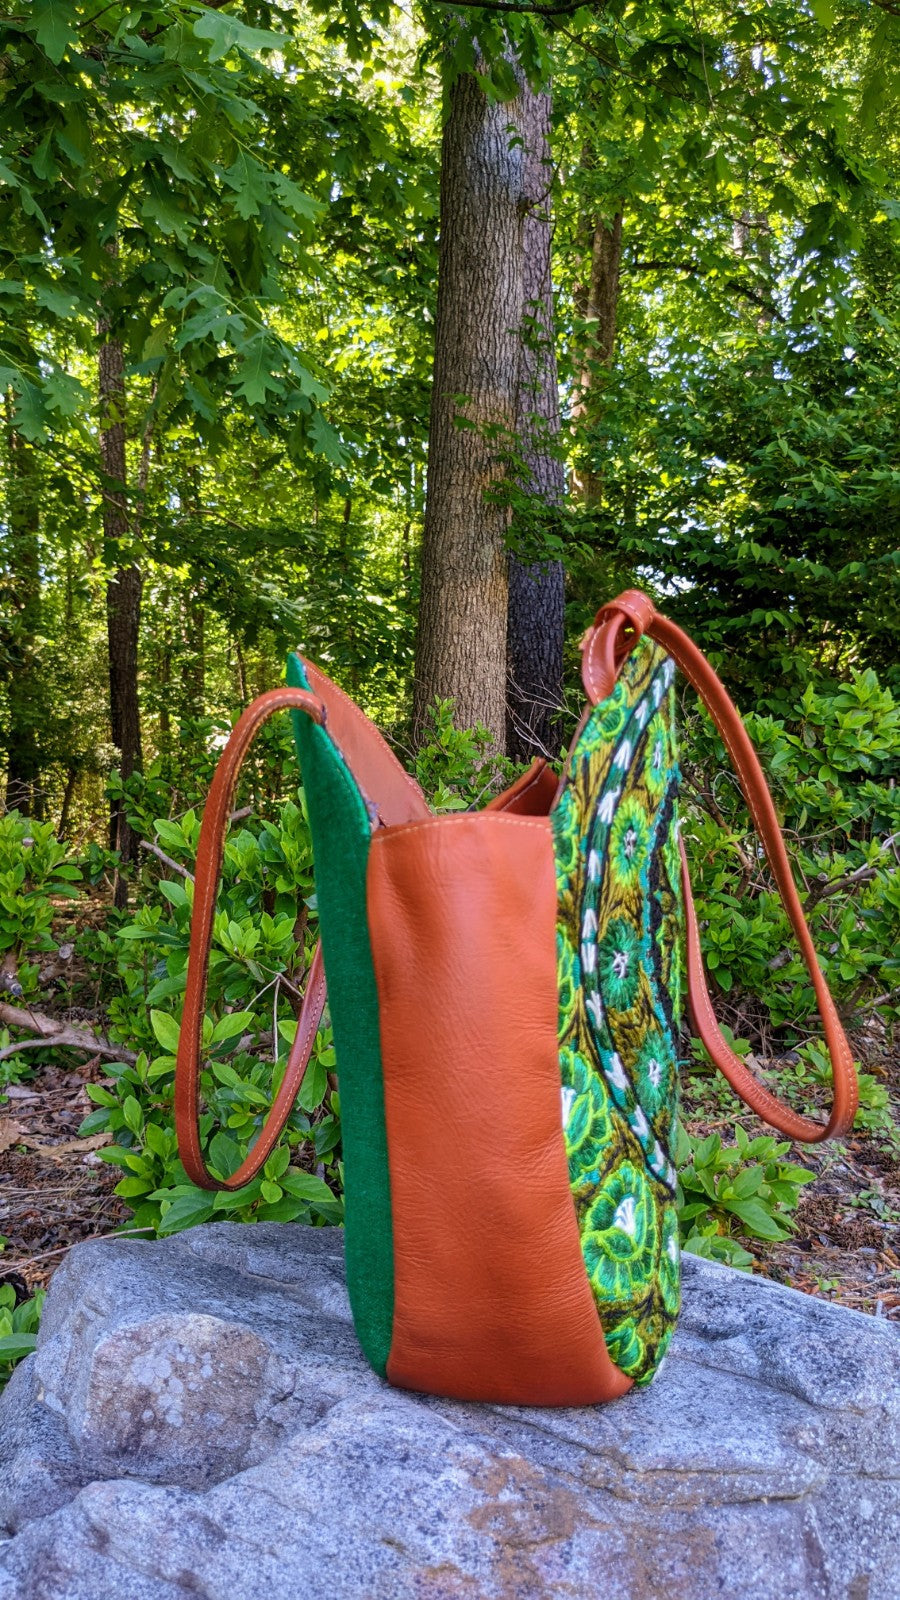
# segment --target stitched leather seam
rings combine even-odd
[[[423,832],[436,827],[478,819],[480,823],[501,824],[505,827],[524,827],[550,833],[549,819],[544,817],[524,818],[508,814],[502,810],[490,811],[484,810],[480,812],[452,813],[428,820],[418,821],[395,825],[383,828],[373,835],[372,845],[383,847],[399,835],[413,830]]]

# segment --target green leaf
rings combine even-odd
[[[281,1145],[274,1151],[267,1160],[264,1167],[264,1174],[266,1178],[272,1181],[280,1179],[288,1166],[290,1159],[290,1151],[287,1145]]]
[[[240,1161],[240,1150],[235,1140],[221,1130],[214,1135],[210,1142],[208,1154],[210,1162],[220,1176],[229,1178],[237,1168]]]
[[[160,1223],[159,1232],[161,1236],[169,1235],[196,1224],[206,1221],[213,1214],[213,1195],[202,1191],[197,1192],[177,1198],[166,1212]]]
[[[11,1362],[20,1360],[35,1350],[37,1342],[37,1335],[16,1333],[0,1337],[0,1362]]]
[[[211,1036],[211,1044],[217,1044],[235,1037],[247,1031],[254,1021],[253,1014],[247,1011],[240,1011],[226,1014],[216,1023]]]
[[[131,1198],[146,1195],[152,1187],[152,1182],[148,1179],[133,1176],[124,1178],[116,1185],[114,1192],[122,1198]]]
[[[214,64],[235,47],[251,54],[278,49],[287,41],[288,36],[250,27],[223,11],[205,10],[194,24],[194,33],[197,38],[210,41],[209,61]]]
[[[135,1096],[129,1095],[123,1103],[122,1110],[126,1125],[134,1134],[139,1134],[143,1127],[143,1113],[139,1102]]]
[[[225,181],[236,193],[235,207],[239,215],[246,220],[258,214],[260,206],[269,200],[269,178],[264,168],[255,160],[242,150],[231,167],[225,170],[223,176]]]
[[[760,1200],[728,1200],[725,1208],[739,1219],[745,1231],[756,1237],[769,1240],[779,1240],[787,1237],[787,1230],[779,1224]]]
[[[280,377],[276,376],[273,369],[279,363],[277,355],[264,335],[258,335],[245,345],[238,369],[239,382],[237,393],[254,406],[266,404],[269,393],[283,394],[284,385]]]
[[[150,1010],[150,1020],[154,1035],[166,1053],[172,1055],[177,1054],[180,1032],[179,1024],[171,1014],[158,1010]]]
[[[77,43],[78,38],[73,7],[67,0],[34,0],[32,29],[38,43],[54,64],[59,64],[67,52],[69,45]]]
[[[290,178],[278,171],[271,171],[269,177],[283,203],[296,215],[306,220],[316,220],[326,209],[322,204],[303,192]]]
[[[270,1204],[279,1201],[282,1197],[282,1189],[279,1185],[268,1180],[263,1180],[261,1184],[261,1194],[263,1199]]]
[[[281,1188],[297,1198],[313,1202],[332,1203],[335,1197],[325,1182],[317,1176],[290,1166],[280,1178]]]
[[[346,463],[347,455],[339,435],[318,408],[313,414],[309,423],[309,435],[314,451],[335,465],[342,466]]]
[[[327,1078],[325,1068],[318,1059],[314,1058],[308,1065],[297,1099],[297,1104],[301,1110],[309,1112],[315,1110],[323,1101],[327,1086]]]

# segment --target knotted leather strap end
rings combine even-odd
[[[325,977],[320,947],[316,951],[309,973],[296,1033],[280,1088],[253,1148],[232,1176],[221,1181],[207,1168],[199,1141],[199,1106],[202,1035],[210,948],[229,816],[239,774],[250,745],[264,722],[281,709],[301,710],[322,726],[327,717],[323,703],[306,689],[283,687],[264,693],[246,709],[232,731],[218,763],[204,811],[198,845],[186,989],[177,1058],[175,1084],[175,1117],[180,1159],[190,1180],[201,1188],[234,1190],[245,1186],[258,1173],[274,1147],[288,1119],[307,1066],[325,1003]]]
[[[590,705],[596,705],[612,693],[622,662],[640,637],[650,630],[655,611],[652,601],[640,591],[628,590],[601,608],[581,642],[582,654],[582,680]]]

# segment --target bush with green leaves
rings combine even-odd
[[[17,1304],[15,1291],[10,1283],[0,1284],[0,1392],[4,1388],[16,1363],[34,1350],[44,1296],[44,1292],[39,1290],[35,1295]]]
[[[113,1132],[115,1142],[98,1153],[124,1170],[116,1191],[134,1212],[132,1225],[169,1233],[214,1215],[232,1215],[240,1220],[340,1220],[339,1099],[333,1077],[334,1055],[329,1028],[321,1029],[285,1139],[254,1183],[234,1193],[209,1194],[189,1183],[177,1155],[172,1109],[175,1060],[185,984],[193,887],[189,874],[196,852],[200,821],[192,810],[179,821],[156,819],[155,838],[186,876],[158,880],[159,902],[149,898],[119,926],[86,936],[84,952],[107,970],[109,1033],[137,1058],[106,1066],[107,1082],[87,1085],[96,1109],[82,1122],[81,1133]],[[218,1177],[230,1176],[253,1142],[284,1070],[315,933],[311,840],[301,805],[287,799],[271,821],[248,823],[230,834],[225,847],[221,893],[214,923],[202,1044],[202,1137],[209,1140],[209,1160]]]
[[[848,1024],[876,1006],[887,1023],[900,1016],[900,786],[900,704],[871,671],[852,673],[846,681],[807,686],[790,720],[750,714],[745,720],[768,775],[825,976]],[[684,829],[696,892],[707,968],[719,988],[736,1003],[751,998],[749,1021],[756,1022],[766,1008],[773,1027],[791,1043],[818,1030],[813,990],[757,840],[749,830],[744,804],[725,749],[706,718],[689,717],[682,748],[687,780]]]
[[[28,957],[57,948],[51,930],[55,912],[53,900],[77,895],[83,874],[65,845],[58,842],[51,822],[40,822],[11,811],[0,817],[0,958],[4,976],[1,985],[15,997],[32,995],[38,988],[39,966]]]
[[[746,1269],[754,1259],[734,1235],[738,1234],[764,1241],[781,1241],[793,1231],[792,1213],[796,1210],[802,1186],[814,1179],[815,1173],[785,1159],[791,1147],[790,1141],[780,1141],[768,1134],[751,1139],[739,1123],[735,1125],[735,1146],[724,1146],[718,1132],[700,1140],[679,1127],[676,1158],[679,1171],[678,1202],[682,1244],[688,1251]]]
[[[415,775],[434,812],[444,812],[478,808],[485,804],[493,791],[499,791],[523,769],[492,751],[492,738],[487,728],[460,729],[454,723],[454,702],[450,699],[438,699],[429,708],[426,737],[415,755]]]

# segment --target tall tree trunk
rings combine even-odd
[[[507,553],[508,505],[489,494],[503,485],[504,458],[516,426],[522,304],[523,152],[515,131],[513,105],[490,103],[472,75],[464,75],[454,83],[442,143],[440,252],[433,391],[430,416],[427,499],[422,556],[421,597],[415,671],[414,732],[421,737],[428,707],[434,699],[452,697],[459,724],[483,723],[490,730],[497,750],[504,748],[506,735]]]
[[[6,807],[40,819],[44,813],[38,726],[41,705],[36,645],[40,630],[42,599],[39,548],[39,488],[34,447],[11,426],[8,430],[9,456],[7,530],[9,593],[4,624],[8,711]]]
[[[103,525],[106,549],[118,552],[119,563],[108,581],[106,602],[109,661],[111,740],[118,750],[121,776],[126,781],[142,764],[138,674],[138,648],[143,577],[134,555],[126,497],[127,466],[126,451],[124,360],[121,341],[107,338],[99,350],[100,450],[104,478]],[[124,865],[135,861],[138,843],[129,825],[122,800],[112,801],[110,824],[110,846],[119,851]],[[115,900],[120,907],[127,903],[127,879],[121,873],[116,878]]]
[[[586,325],[577,395],[573,416],[582,420],[589,432],[596,428],[602,414],[602,388],[598,382],[602,369],[611,365],[615,348],[622,248],[623,214],[618,210],[611,218],[597,217],[590,224],[590,248],[585,279],[576,291],[576,306]],[[595,502],[601,493],[602,477],[591,464],[575,477],[574,486],[587,506]]]
[[[523,180],[523,311],[517,395],[516,425],[524,471],[523,487],[547,508],[560,504],[564,493],[564,466],[554,449],[559,437],[560,424],[551,261],[549,125],[551,105],[550,92],[536,93],[525,83],[517,106],[525,156]],[[561,560],[526,564],[510,553],[508,567],[506,751],[511,758],[525,760],[537,753],[555,754],[558,741],[554,726],[562,698],[564,626],[564,574]]]
[[[205,715],[206,662],[205,635],[205,610],[202,597],[194,591],[189,591],[184,598],[184,616],[185,626],[181,672],[183,714],[193,718]]]

